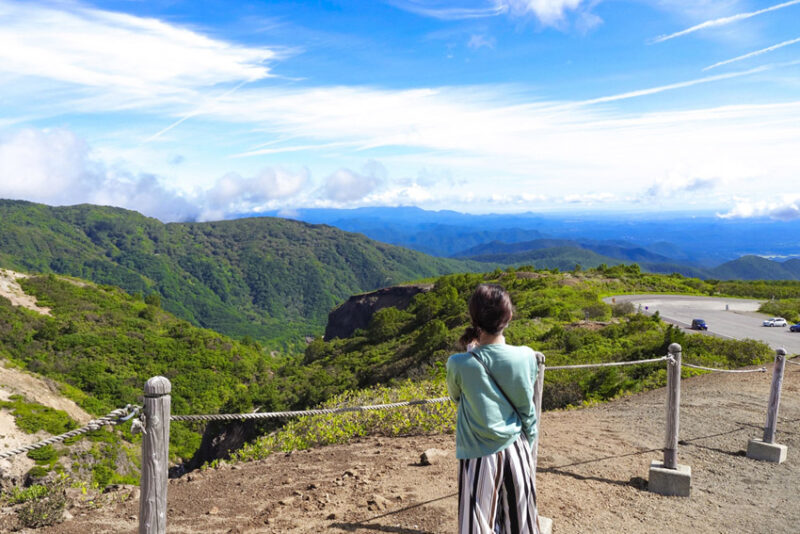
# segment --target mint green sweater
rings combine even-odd
[[[536,436],[536,414],[533,398],[533,389],[538,370],[534,351],[526,346],[514,346],[502,344],[490,344],[477,347],[473,351],[488,367],[496,382],[500,384],[522,417],[522,422],[497,387],[487,375],[484,367],[468,353],[453,354],[447,361],[447,383],[449,395],[454,402],[458,403],[456,437],[456,457],[460,459],[475,458],[490,455],[505,449],[514,442],[523,430],[531,444]]]

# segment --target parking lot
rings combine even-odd
[[[608,303],[631,302],[644,313],[651,314],[658,311],[662,319],[692,332],[689,328],[693,319],[702,317],[710,329],[702,334],[739,339],[754,339],[763,341],[773,348],[784,347],[789,355],[800,354],[800,333],[791,333],[788,327],[762,327],[762,322],[770,316],[756,311],[763,301],[744,299],[737,299],[676,295],[623,295],[604,299]]]

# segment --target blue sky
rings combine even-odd
[[[210,220],[274,209],[408,205],[471,212],[604,212],[703,211],[726,217],[800,218],[800,0],[782,2],[678,0],[404,0],[269,2],[123,0],[98,2],[0,0],[0,196],[60,205],[87,202],[127,207],[164,220]]]

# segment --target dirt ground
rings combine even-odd
[[[650,460],[661,458],[665,421],[665,390],[657,390],[592,407],[543,414],[537,479],[540,513],[553,519],[555,533],[616,533],[691,532],[699,534],[724,533],[799,533],[800,525],[800,365],[786,365],[777,441],[788,446],[788,460],[780,465],[750,460],[743,455],[749,438],[762,436],[772,372],[748,374],[709,374],[683,381],[682,394],[679,462],[692,468],[692,497],[662,497],[646,490]],[[273,456],[266,460],[189,474],[169,482],[168,533],[293,533],[336,532],[425,534],[455,532],[457,482],[453,435],[420,437],[389,438],[373,437],[349,444]],[[128,487],[97,496],[88,496],[70,508],[71,520],[36,532],[69,534],[137,532],[138,489]],[[420,466],[420,454],[431,447],[444,452],[432,465]]]

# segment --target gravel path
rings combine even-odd
[[[743,456],[749,438],[761,436],[771,378],[771,373],[737,374],[708,374],[683,381],[679,461],[692,467],[692,495],[688,498],[658,496],[646,491],[649,462],[662,456],[665,413],[665,390],[657,390],[582,409],[544,413],[538,475],[540,512],[554,520],[554,533],[622,533],[641,534],[665,531],[703,534],[740,532],[796,534],[800,529],[800,365],[786,365],[777,441],[789,446],[788,461],[779,465],[754,461]],[[271,457],[266,460],[187,475],[170,483],[168,533],[288,533],[337,532],[421,534],[454,532],[457,506],[453,436],[371,438],[348,444]],[[71,520],[36,532],[72,534],[132,533],[137,531],[138,498],[129,488],[92,498],[94,503],[73,507]],[[419,466],[419,454],[432,447],[446,453],[432,466]]]

